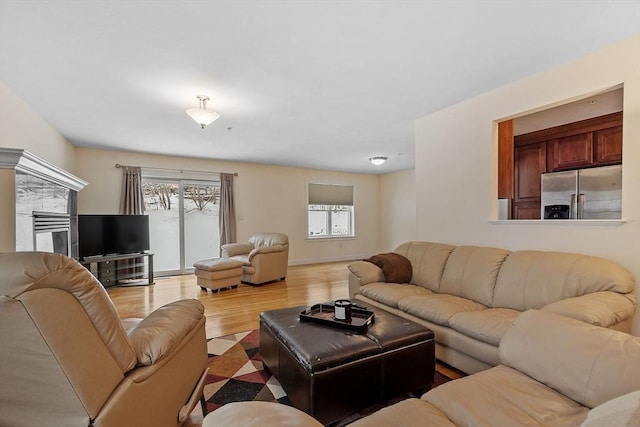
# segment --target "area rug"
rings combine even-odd
[[[259,350],[259,330],[254,330],[211,339],[207,343],[209,356],[208,361],[209,370],[204,390],[204,396],[207,403],[207,411],[211,412],[230,402],[256,400],[260,401],[277,402],[288,405],[293,406],[291,402],[275,377],[274,377],[264,369]],[[451,379],[436,371],[433,388]]]

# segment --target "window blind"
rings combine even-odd
[[[309,199],[308,204],[319,205],[334,205],[353,206],[353,185],[344,185],[322,184],[309,183],[308,194]]]

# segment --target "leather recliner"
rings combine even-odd
[[[145,318],[121,321],[105,289],[85,268],[72,259],[58,254],[32,252],[0,253],[0,424],[15,426],[115,426],[160,427],[181,425],[201,398],[207,371],[207,355],[203,306],[198,300],[181,300],[160,307]]]
[[[273,233],[266,232],[254,234],[250,239],[248,243],[234,243],[226,244],[221,246],[222,254],[222,258],[236,259],[243,262],[243,272],[241,280],[245,283],[256,284],[262,284],[271,281],[285,279],[287,274],[289,245],[287,235],[280,233]]]

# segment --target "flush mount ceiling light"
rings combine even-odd
[[[373,157],[369,158],[370,162],[374,165],[378,166],[383,164],[386,162],[388,158],[383,156],[375,156],[377,157]]]
[[[199,101],[199,108],[191,108],[186,110],[186,113],[204,129],[205,126],[211,123],[221,116],[216,112],[206,109],[206,104],[210,97],[203,95],[198,95],[197,97]]]

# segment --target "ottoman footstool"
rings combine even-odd
[[[197,285],[204,289],[218,290],[240,284],[243,270],[242,268],[243,264],[242,261],[222,258],[217,258],[213,259],[208,259],[199,261],[193,264],[195,271],[195,275],[197,278]]]
[[[368,308],[375,313],[375,322],[362,334],[312,322],[300,321],[299,314],[306,306],[262,312],[260,316],[260,352],[264,364],[280,383],[295,407],[309,414],[325,425],[334,423],[362,410],[408,393],[427,391],[433,383],[435,368],[435,351],[432,331],[423,326],[380,309]]]

